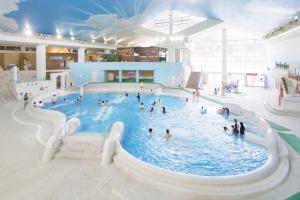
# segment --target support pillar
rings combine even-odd
[[[119,70],[119,75],[118,79],[121,84],[122,81],[122,70]]]
[[[226,29],[223,29],[222,32],[222,80],[223,82],[227,82],[227,33]]]
[[[65,81],[66,79],[65,80],[66,75],[62,75],[61,78],[61,90],[65,90],[66,86],[65,82],[66,83]]]
[[[169,47],[168,50],[167,62],[175,62],[175,48],[173,47]]]
[[[85,48],[79,48],[78,51],[78,63],[84,63],[85,61]]]
[[[37,80],[45,80],[46,78],[46,45],[38,45],[36,48],[36,76]]]
[[[140,75],[139,74],[139,70],[136,70],[135,76],[137,84],[139,81]]]
[[[17,66],[13,66],[12,70],[13,76],[13,82],[16,83],[18,79],[18,67]]]

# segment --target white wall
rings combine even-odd
[[[293,72],[295,67],[300,67],[300,35],[291,38],[287,38],[279,40],[272,40],[268,42],[267,43],[267,51],[268,65],[272,70],[273,68],[274,70],[276,61],[284,63],[285,62],[290,65],[290,71]]]

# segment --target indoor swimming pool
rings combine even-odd
[[[43,108],[60,111],[64,113],[68,119],[77,117],[81,120],[81,125],[76,134],[104,134],[110,131],[112,124],[117,121],[123,121],[125,128],[121,143],[123,148],[135,157],[155,166],[168,170],[187,174],[191,174],[205,176],[227,176],[240,174],[252,171],[258,168],[264,164],[268,158],[268,150],[264,147],[251,142],[246,141],[242,136],[231,134],[230,127],[232,123],[232,117],[225,119],[224,116],[217,114],[217,106],[204,101],[190,99],[186,103],[185,98],[163,95],[146,95],[142,94],[139,102],[135,94],[129,94],[127,98],[124,94],[114,93],[88,93],[84,94],[82,101],[76,102],[80,95],[77,93],[57,98],[56,103],[46,102]],[[168,128],[172,137],[168,140],[163,136]],[[208,110],[206,114],[201,114],[201,106]],[[98,104],[99,100],[109,101],[102,106]],[[162,107],[166,107],[166,114],[161,113]],[[139,109],[140,103],[144,103],[144,109]],[[223,126],[229,127],[229,131],[225,132]],[[161,103],[151,104],[159,99]],[[247,124],[245,124],[246,128],[246,134],[256,134],[247,132]],[[153,130],[151,135],[148,131],[149,127]],[[154,108],[154,112],[149,112],[152,106]]]

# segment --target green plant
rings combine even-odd
[[[120,60],[120,56],[117,54],[104,54],[103,56],[103,60],[107,62],[118,62]]]

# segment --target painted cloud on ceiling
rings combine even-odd
[[[157,16],[160,12],[168,10],[177,10],[185,13],[188,15],[195,15],[208,18],[218,19],[251,29],[255,29],[259,32],[266,32],[274,27],[290,19],[300,8],[300,0],[228,0],[224,1],[216,0],[117,0],[0,0],[0,29],[22,31],[27,23],[31,25],[32,31],[47,34],[55,34],[58,28],[63,35],[75,34],[80,37],[86,37],[91,34],[99,37],[102,35],[111,35],[124,31],[128,31],[142,25],[145,21]]]

